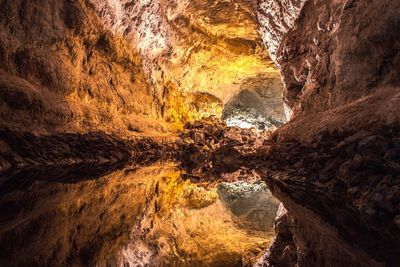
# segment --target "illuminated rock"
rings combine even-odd
[[[121,0],[109,2],[91,0],[100,17],[116,35],[121,34],[136,44],[143,59],[144,69],[156,90],[156,94],[163,105],[164,117],[171,122],[182,122],[199,119],[204,115],[221,115],[222,109],[218,106],[209,105],[204,109],[199,111],[190,107],[197,105],[196,94],[207,93],[216,97],[224,104],[240,91],[241,84],[250,78],[256,79],[260,75],[268,75],[275,79],[279,76],[262,43],[258,28],[254,7],[250,2],[241,0],[227,1],[207,1],[203,0],[189,1],[158,0],[154,1],[137,1]],[[173,95],[174,100],[163,97],[167,95]]]
[[[387,0],[262,0],[258,1],[236,0],[66,0],[44,1],[1,0],[0,8],[0,172],[6,171],[0,182],[1,196],[0,265],[127,265],[214,265],[231,266],[252,264],[269,246],[272,232],[259,229],[271,224],[271,214],[258,216],[250,206],[252,201],[257,208],[266,195],[257,189],[261,178],[285,206],[287,212],[279,212],[274,245],[258,263],[262,265],[335,266],[397,266],[399,261],[399,135],[400,131],[399,62],[399,2]],[[234,183],[220,187],[219,195],[215,188],[222,182]],[[162,165],[153,165],[155,160],[163,160]],[[129,160],[132,166],[121,168]]]

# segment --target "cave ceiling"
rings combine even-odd
[[[183,0],[130,1],[124,0],[105,1],[91,0],[104,24],[117,35],[122,35],[132,41],[141,53],[143,60],[143,66],[153,85],[162,104],[167,106],[175,112],[179,112],[180,108],[166,99],[166,95],[173,94],[176,101],[188,101],[193,94],[202,93],[210,94],[216,98],[213,103],[207,103],[200,116],[214,114],[219,116],[222,111],[222,105],[228,102],[243,87],[242,82],[249,78],[275,75],[279,75],[263,44],[258,29],[257,16],[252,2],[243,0],[197,0],[193,1]],[[180,99],[177,94],[181,95],[185,100]]]

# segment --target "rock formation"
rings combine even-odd
[[[3,13],[1,19],[1,50],[2,69],[1,74],[2,124],[11,128],[39,132],[69,131],[84,132],[95,130],[121,132],[139,127],[135,120],[139,115],[156,118],[157,111],[149,85],[140,66],[141,60],[133,46],[121,37],[111,35],[105,28],[93,10],[81,1],[58,1],[51,3],[16,1],[1,1]],[[141,118],[140,127],[146,125]]]
[[[400,263],[400,72],[400,2],[387,0],[251,0],[63,0],[47,1],[0,0],[0,203],[1,209],[0,266],[75,266],[199,265],[246,266],[257,262],[257,266],[396,266]],[[276,237],[272,238],[271,226],[278,204],[271,193],[282,202],[274,222]]]
[[[137,47],[143,61],[144,70],[153,88],[156,101],[161,107],[161,112],[166,121],[179,123],[211,115],[221,115],[223,104],[228,102],[241,88],[248,78],[252,78],[262,75],[280,77],[262,44],[255,12],[254,3],[242,0],[228,1],[220,1],[216,0],[208,1],[201,0],[193,1],[158,0],[154,1],[136,1],[128,0],[104,1],[92,0],[90,1],[105,26],[116,35],[121,35],[132,42]],[[203,105],[199,105],[199,97],[209,94],[216,97],[206,99]]]
[[[268,247],[273,235],[270,225],[249,232],[244,222],[256,223],[255,219],[232,216],[229,210],[219,198],[216,189],[205,189],[182,179],[181,172],[174,162],[163,162],[144,165],[131,164],[115,169],[103,169],[102,174],[97,167],[96,172],[69,169],[69,173],[30,169],[26,171],[9,174],[10,179],[19,180],[18,184],[2,186],[2,197],[0,203],[2,211],[2,227],[0,236],[1,258],[0,262],[2,266],[50,265],[63,266],[77,265],[82,266],[92,265],[107,266],[144,266],[165,265],[170,266],[211,265],[224,266],[251,265],[260,257],[265,247]],[[261,205],[266,205],[261,197],[268,198],[271,203],[268,211],[263,213],[265,219],[272,221],[277,200],[272,199],[265,186],[257,188],[258,195],[248,193],[249,197],[258,198]],[[234,197],[236,192],[229,195]]]
[[[395,67],[399,62],[399,4],[389,1],[261,1],[259,12],[262,24],[264,40],[280,69],[285,86],[285,102],[293,111],[293,119],[277,131],[275,138],[282,144],[290,140],[299,143],[283,152],[291,158],[300,145],[305,145],[310,152],[317,148],[317,154],[300,152],[301,158],[293,159],[292,163],[280,162],[278,168],[284,175],[270,178],[273,190],[288,210],[285,229],[277,242],[287,242],[288,235],[293,237],[285,258],[288,265],[313,266],[397,266],[399,259],[398,234],[398,188],[399,166],[397,140],[399,133],[399,72]],[[274,250],[270,255],[269,265],[276,266],[280,256]],[[292,164],[297,169],[289,174],[286,169]],[[282,249],[282,244],[275,244],[274,248]],[[296,199],[295,195],[301,191],[305,192]]]

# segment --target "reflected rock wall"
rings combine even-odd
[[[177,266],[208,265],[219,266],[248,265],[254,263],[261,255],[263,250],[269,243],[273,234],[272,227],[265,227],[257,231],[250,231],[245,227],[238,226],[236,216],[227,209],[219,198],[216,189],[206,189],[181,179],[181,171],[173,163],[163,162],[141,167],[133,166],[112,171],[108,174],[88,173],[86,177],[74,176],[73,172],[65,175],[61,172],[57,179],[45,179],[40,171],[34,182],[4,193],[0,203],[2,214],[0,238],[1,254],[1,266],[41,266],[45,265],[66,266],[74,265],[83,266],[91,265],[104,266]],[[12,179],[21,177],[15,174]],[[271,221],[276,215],[271,214]],[[52,177],[57,177],[55,172]]]

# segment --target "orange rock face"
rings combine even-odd
[[[124,1],[92,1],[96,11],[105,23],[116,35],[122,34],[136,45],[143,59],[144,68],[155,89],[158,96],[172,95],[175,100],[163,99],[163,112],[167,120],[175,122],[199,119],[204,115],[221,115],[222,107],[212,103],[226,103],[246,85],[246,79],[266,75],[279,76],[262,43],[258,28],[254,6],[251,2],[239,0],[231,1],[209,1],[205,0],[191,1]],[[196,102],[192,95],[200,92],[211,94],[220,100],[212,101],[206,110],[199,111],[195,108]]]
[[[400,261],[400,164],[400,52],[400,2],[390,0],[258,0],[62,0],[46,1],[0,0],[0,265],[59,266],[141,266],[246,266],[257,262],[261,266],[396,266]],[[283,203],[275,223],[276,236],[271,247],[272,223],[279,201],[271,197],[271,191]]]

